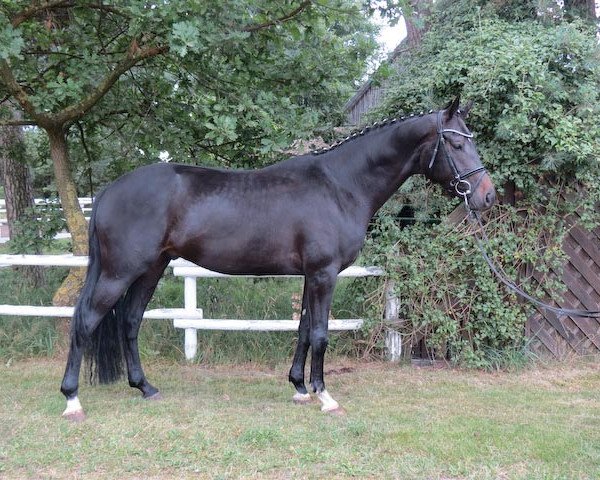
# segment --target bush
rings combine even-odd
[[[13,231],[9,245],[9,250],[13,253],[21,253],[36,254],[46,249],[51,248],[54,243],[54,237],[60,232],[66,229],[66,222],[64,218],[58,201],[48,201],[45,203],[28,208],[19,221],[15,222]]]
[[[396,293],[401,300],[401,323],[395,329],[416,341],[423,336],[441,359],[447,356],[454,362],[473,367],[489,368],[498,366],[497,351],[521,351],[525,345],[524,326],[532,307],[506,291],[503,285],[498,283],[479,252],[474,236],[474,226],[466,222],[457,225],[441,222],[434,224],[418,221],[412,226],[401,229],[386,211],[374,223],[372,237],[377,239],[367,241],[366,256],[389,271],[389,279],[394,281]],[[550,237],[554,243],[547,243],[548,225],[522,216],[511,206],[503,206],[496,209],[487,226],[491,250],[508,275],[539,296],[543,295],[542,289],[536,289],[523,274],[525,265],[535,262],[540,270],[546,268],[559,269],[563,259],[560,243],[561,234],[555,231]],[[544,282],[546,288],[552,288],[559,294],[562,287],[547,270]],[[381,318],[381,313],[377,311],[374,316]]]
[[[581,22],[530,15],[508,21],[498,15],[494,2],[439,2],[433,7],[430,30],[425,34],[420,48],[403,57],[385,102],[373,116],[406,114],[443,105],[458,93],[476,103],[469,119],[481,156],[501,194],[506,185],[516,189],[515,205],[511,200],[493,210],[486,220],[495,260],[528,291],[542,295],[531,275],[533,268],[542,273],[546,287],[560,294],[561,287],[554,278],[560,274],[564,254],[560,245],[566,230],[565,218],[577,209],[581,222],[589,228],[599,224],[600,180],[600,54],[594,28]],[[425,189],[425,198],[418,198],[410,188],[422,189],[418,180],[407,183],[396,198],[378,215],[372,232],[378,241],[368,241],[365,256],[376,265],[385,262],[403,303],[401,333],[415,337],[423,336],[438,353],[464,365],[490,368],[498,364],[498,351],[522,351],[526,343],[523,326],[532,308],[508,293],[492,278],[473,241],[471,227],[465,223],[455,226],[440,221],[455,207],[433,189]],[[419,222],[401,229],[395,217],[399,204],[410,204],[417,212],[417,218],[438,219],[437,224]]]

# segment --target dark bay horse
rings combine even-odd
[[[374,125],[327,150],[297,157],[255,171],[231,171],[165,163],[142,167],[120,178],[106,188],[95,201],[89,227],[89,268],[73,319],[70,349],[61,390],[68,400],[64,417],[79,421],[85,417],[77,395],[81,361],[85,352],[100,383],[118,380],[126,363],[129,385],[140,390],[145,398],[156,398],[160,392],[148,382],[141,367],[137,341],[142,315],[169,260],[181,257],[212,270],[230,274],[302,274],[305,278],[298,343],[288,378],[296,390],[293,401],[301,404],[311,400],[304,381],[305,361],[311,348],[310,385],[321,401],[323,411],[338,412],[342,410],[324,387],[323,366],[328,339],[328,316],[337,274],[355,260],[362,246],[371,217],[410,175],[422,174],[466,201],[472,210],[487,210],[495,201],[495,189],[480,159],[464,121],[469,108],[460,109],[458,98],[443,110]]]

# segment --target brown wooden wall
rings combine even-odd
[[[372,108],[379,104],[386,91],[385,87],[377,86],[373,85],[372,82],[367,82],[347,103],[344,108],[347,118],[348,125],[360,125],[364,123],[363,116]]]
[[[588,231],[573,223],[578,219],[577,214],[573,215],[569,231],[564,241],[563,248],[568,257],[561,279],[566,288],[560,302],[549,302],[558,307],[575,309],[600,310],[600,227],[592,231]],[[574,355],[600,355],[600,319],[579,317],[561,316],[540,309],[527,320],[526,332],[531,341],[531,347],[534,352],[543,356],[551,356],[558,359],[564,359]],[[537,278],[543,288],[543,279],[538,274]]]

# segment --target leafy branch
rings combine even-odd
[[[77,4],[72,0],[49,0],[41,3],[34,2],[28,7],[24,9],[13,17],[11,24],[15,28],[24,22],[44,11],[62,8],[74,7]]]
[[[242,31],[250,33],[269,28],[273,26],[281,24],[287,22],[291,20],[307,9],[311,6],[312,2],[311,0],[305,0],[295,9],[278,18],[261,24],[249,25],[243,28]]]

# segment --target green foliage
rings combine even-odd
[[[39,253],[43,250],[48,248],[53,244],[55,235],[66,228],[66,223],[63,216],[62,211],[58,202],[47,201],[47,202],[28,208],[22,218],[14,224],[9,247],[10,253],[21,254],[34,254]]]
[[[521,199],[515,208],[507,205],[495,208],[487,220],[490,249],[497,262],[528,291],[543,297],[539,282],[559,296],[563,288],[557,280],[565,256],[560,245],[565,235],[566,217],[577,209],[582,223],[589,227],[599,224],[600,92],[600,53],[593,29],[582,23],[531,15],[530,4],[508,15],[507,2],[444,2],[432,11],[430,31],[424,35],[422,46],[403,60],[386,102],[374,116],[413,112],[441,105],[458,93],[476,103],[469,119],[484,163],[501,193],[504,185],[514,185]],[[500,352],[506,352],[505,360],[525,350],[524,324],[532,308],[519,300],[494,279],[473,241],[473,227],[463,223],[456,226],[440,222],[434,225],[420,222],[402,229],[394,217],[400,208],[392,202],[377,218],[366,252],[367,261],[387,266],[402,303],[400,332],[413,339],[425,338],[429,347],[439,355],[469,366],[495,368],[502,364]],[[395,202],[407,203],[417,210],[417,218],[443,218],[455,206],[431,189],[426,190],[426,198],[415,198],[405,187]],[[531,275],[534,269],[542,279],[535,282]]]
[[[540,176],[576,177],[598,166],[600,127],[600,53],[592,30],[578,22],[547,25],[537,21],[508,22],[495,17],[485,18],[477,17],[481,12],[471,7],[471,12],[466,10],[461,20],[471,18],[471,24],[449,36],[452,25],[434,23],[431,30],[425,37],[422,48],[404,65],[384,107],[386,111],[412,112],[442,104],[458,92],[476,103],[470,121],[477,135],[478,146],[498,185],[511,181],[529,197],[537,193]],[[434,22],[442,20],[434,16]],[[420,74],[426,69],[427,75]]]
[[[6,317],[0,317],[0,359],[6,360],[24,358],[53,356],[58,347],[64,339],[61,339],[56,324],[57,320],[52,318]],[[66,274],[65,269],[52,269],[45,273],[45,281],[42,286],[34,287],[19,273],[18,269],[8,268],[1,268],[0,273],[0,304],[46,305],[50,305],[53,293],[63,279]]]
[[[14,58],[22,58],[21,51],[24,46],[24,42],[22,38],[20,29],[14,29],[6,17],[0,13],[0,59],[7,60]]]
[[[200,7],[204,15],[176,24],[170,36],[170,45],[180,58],[165,64],[164,81],[177,88],[166,87],[171,102],[159,102],[152,114],[165,121],[156,124],[157,130],[149,131],[144,150],[150,145],[156,145],[156,150],[168,150],[176,160],[250,168],[270,163],[279,158],[283,149],[296,139],[311,136],[316,127],[334,123],[339,120],[341,107],[351,94],[356,80],[363,74],[366,58],[374,51],[373,28],[365,19],[358,2],[338,1],[325,4],[314,4],[299,15],[298,21],[292,20],[270,28],[255,30],[256,26],[267,24],[277,12],[283,12],[282,7],[272,8],[254,3],[250,9],[241,1],[225,6]],[[164,124],[178,129],[178,136],[174,137],[164,129]],[[173,111],[173,104],[181,106],[181,111]],[[231,24],[237,24],[240,28],[232,29]]]
[[[457,225],[416,221],[414,225],[403,228],[392,218],[393,205],[389,205],[376,221],[366,247],[365,256],[374,263],[384,267],[395,286],[395,291],[401,302],[400,323],[390,326],[403,335],[409,346],[424,337],[432,352],[439,358],[448,356],[454,362],[473,367],[490,369],[514,364],[515,354],[520,351],[525,356],[524,326],[528,315],[533,311],[530,305],[522,302],[513,294],[508,294],[503,285],[498,283],[479,252],[474,236],[474,226],[464,222]],[[541,277],[540,284],[559,295],[563,289],[553,273],[560,270],[564,255],[560,247],[565,230],[546,215],[524,216],[510,205],[497,208],[489,219],[487,229],[490,240],[489,250],[497,263],[524,288],[534,295],[543,296],[545,291],[537,287],[539,282],[531,282],[531,269],[525,267],[534,265]],[[371,315],[381,318],[382,314],[377,305]],[[506,352],[504,359],[499,352]]]
[[[305,3],[268,0],[221,1],[212,0],[200,2],[188,1],[168,2],[152,6],[137,2],[121,2],[108,8],[73,7],[70,3],[46,10],[26,20],[15,30],[9,24],[23,9],[23,2],[5,1],[0,6],[0,42],[11,59],[10,66],[39,112],[56,113],[85,100],[126,54],[153,48],[164,48],[169,50],[139,64],[122,76],[80,122],[81,130],[74,124],[69,125],[68,137],[74,176],[81,192],[87,194],[133,168],[156,161],[161,152],[168,152],[173,161],[225,166],[253,168],[278,160],[283,150],[298,138],[314,136],[315,128],[336,124],[341,118],[341,107],[354,90],[356,82],[364,75],[367,59],[376,49],[375,28],[365,13],[363,1],[350,0]],[[5,96],[6,88],[0,83],[0,95]],[[0,109],[0,120],[9,113]]]

